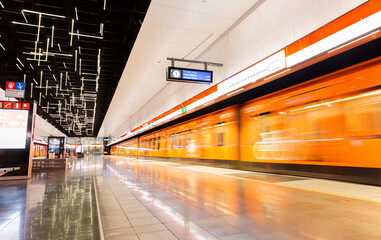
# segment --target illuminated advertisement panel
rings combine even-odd
[[[27,130],[28,120],[28,110],[16,110],[0,109],[0,149],[25,149],[26,145]]]
[[[0,173],[0,180],[13,179],[25,179],[30,178],[31,172],[33,153],[33,134],[34,128],[33,126],[35,117],[36,109],[34,104],[27,102],[4,101],[0,101],[0,169],[2,170]]]

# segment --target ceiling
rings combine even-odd
[[[26,85],[25,100],[33,100],[39,105],[38,114],[47,120],[68,136],[97,136],[100,128],[129,57],[151,1],[147,0],[42,0],[0,0],[0,87],[4,89],[6,81],[24,81]]]
[[[117,132],[119,127],[125,122],[156,94],[168,84],[173,84],[166,82],[165,71],[169,64],[167,57],[195,59],[215,41],[247,11],[256,4],[259,0],[242,0],[238,1],[224,0],[152,0],[150,7],[123,73],[106,116],[99,132],[99,136],[106,136],[117,137],[112,134]],[[211,61],[208,59],[201,59],[204,61]]]

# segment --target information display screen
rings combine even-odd
[[[49,141],[49,152],[53,152],[58,155],[59,153],[60,155],[60,148],[61,140],[58,138],[50,138]]]
[[[0,149],[25,149],[26,145],[27,130],[28,122],[28,110],[14,110],[0,109]]]
[[[206,83],[212,83],[213,77],[213,72],[204,70],[188,69],[184,68],[168,67],[167,74],[167,81],[176,81],[185,82]]]

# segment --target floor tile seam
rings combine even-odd
[[[96,173],[95,175],[93,171],[93,176],[92,181],[93,179],[94,190],[96,202],[97,213],[98,217],[98,222],[99,230],[100,240],[104,240],[105,239],[103,227],[102,216],[101,216],[99,200],[97,192],[96,179]]]
[[[181,213],[176,210],[176,209],[169,206],[168,206],[171,210],[177,213],[183,217],[185,221],[186,220],[194,224],[201,228],[201,231],[205,231],[206,232],[212,236],[218,239],[218,237],[214,235],[198,224],[191,219],[190,219],[186,217]],[[146,207],[149,212],[157,219],[158,219],[161,224],[165,226],[167,230],[173,234],[176,238],[178,238],[176,233],[172,231],[167,227],[166,223],[169,223],[167,222],[163,222],[158,218],[155,215],[150,209]],[[145,206],[144,202],[140,202],[144,205]],[[140,201],[138,197],[136,197],[139,201]],[[195,231],[198,232],[200,231]],[[133,192],[132,194],[134,194]],[[231,226],[233,226],[232,224]],[[189,233],[191,233],[190,231]]]
[[[209,230],[208,230],[197,223],[191,220],[192,224],[193,223],[209,234],[217,239],[219,239],[219,237],[215,235],[208,231],[211,231]],[[221,220],[226,224],[221,225],[211,226],[209,227],[211,228],[219,226],[225,226],[230,225],[228,226],[233,227],[241,230],[243,229],[238,228],[238,227],[231,224],[224,220]]]
[[[381,203],[381,201],[373,199],[357,197],[353,197],[349,195],[342,194],[323,191],[306,188],[292,186],[284,185],[281,183],[277,183],[275,182],[273,183],[260,180],[246,178],[228,175],[229,174],[222,174],[210,172],[204,172],[198,171],[194,169],[185,169],[185,170],[210,174],[221,176],[230,177],[238,179],[256,182],[270,185],[274,185],[289,188],[312,192],[319,193],[341,197],[359,200],[372,202],[377,203]],[[306,180],[321,180],[319,179],[303,179]],[[169,167],[172,167],[177,168],[177,166],[173,166],[169,165]],[[212,168],[214,167],[206,166],[202,167]],[[151,164],[159,165],[161,164],[155,164],[154,162]],[[301,181],[303,180],[298,180]]]
[[[196,204],[195,204],[188,199],[178,195],[176,195],[172,192],[168,192],[167,189],[165,189],[159,188],[163,191],[167,193],[176,198],[180,198],[181,201],[187,203],[187,205],[190,205],[196,208],[200,211],[204,211]],[[176,208],[171,207],[167,206],[172,209],[172,211],[176,212],[181,215],[183,216],[183,214],[178,211],[177,208]],[[159,197],[158,198],[155,194],[151,194],[154,196],[161,201]],[[117,180],[116,181],[120,183],[116,178],[116,176],[113,177]],[[145,206],[143,202],[139,200],[144,206]],[[134,196],[135,198],[139,199],[138,197]],[[135,195],[134,193],[130,191],[132,193]],[[187,219],[190,220],[191,222],[191,219]],[[152,184],[149,185],[152,186]],[[140,187],[143,188],[145,187]],[[150,210],[149,211],[152,213]],[[158,186],[160,186],[159,184]],[[213,214],[212,216],[214,216]]]
[[[129,190],[130,192],[147,210],[149,212],[160,222],[160,224],[164,225],[167,230],[168,231],[170,232],[178,239],[177,235],[173,232],[166,226],[164,222],[163,222],[158,218],[156,216],[150,209],[151,208],[147,208],[145,203],[140,200],[139,197],[136,196],[134,192]],[[185,216],[174,209],[175,208],[169,207],[170,208],[174,211],[178,213],[186,219],[187,220],[193,222],[193,221],[185,217],[184,217]],[[135,233],[136,233],[136,231],[134,227],[131,223],[132,228],[133,228]],[[147,226],[152,224],[147,224],[149,225],[144,225],[142,226]],[[128,218],[127,214],[125,212],[126,217]],[[122,208],[123,212],[125,211]],[[156,231],[159,232],[161,232],[160,231]],[[162,231],[164,230],[160,230]],[[213,234],[212,236],[214,236]],[[128,190],[128,187],[127,188]]]
[[[191,205],[201,211],[203,210],[198,206],[188,201],[189,200],[185,198],[181,198],[179,199],[183,202],[186,202],[187,205]],[[168,208],[172,209],[170,210],[177,213],[183,216],[183,214],[178,211],[177,208],[172,207],[167,204],[166,204]],[[169,194],[174,197],[179,198],[179,196],[174,194],[171,192],[166,191],[166,189],[161,189],[165,192]],[[143,202],[138,198],[140,197],[136,197],[133,192],[131,192],[138,201],[145,206],[144,202]],[[154,194],[151,193],[154,197],[161,201],[159,197]],[[154,215],[149,209],[149,208],[146,207],[150,213]],[[191,221],[191,219],[185,218],[187,219]]]
[[[115,193],[110,186],[108,179],[105,179],[105,180],[109,187],[114,197],[118,203],[119,206],[121,211],[122,211],[127,220],[129,224],[133,230],[135,234],[138,238],[139,240],[140,238],[137,233],[131,222],[128,217],[125,211],[123,210],[122,205],[121,205],[119,200],[115,194]],[[118,185],[121,185],[119,181],[116,181],[120,184]],[[127,188],[129,192],[131,191]],[[102,176],[103,178],[105,177],[103,176]]]

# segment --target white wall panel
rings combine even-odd
[[[366,1],[362,0],[266,0],[244,19],[237,23],[201,54],[195,59],[217,62],[225,64],[222,68],[215,68],[214,83],[215,84],[272,54],[304,36],[319,28]],[[120,126],[113,132],[112,137],[116,137],[146,122],[210,87],[205,85],[195,85],[184,83],[162,83],[157,85],[156,92],[152,91],[152,98],[147,102]],[[200,16],[200,22],[202,26],[198,29],[194,29],[189,25],[192,31],[209,31],[213,26],[215,18]],[[178,18],[188,18],[182,15],[180,9],[170,17],[163,16],[161,22],[155,22],[154,24],[170,26]],[[188,51],[187,44],[193,41],[184,40],[181,44],[177,42],[182,38],[173,37],[175,44],[162,47],[170,52],[171,47],[178,48],[184,47],[184,50]],[[157,30],[146,34],[154,39],[160,39]],[[170,0],[158,0],[159,3],[165,4]],[[200,40],[206,34],[197,36]],[[156,4],[156,8],[165,7]],[[149,44],[149,40],[145,40],[145,44]],[[184,29],[188,26],[185,21]],[[144,89],[135,89],[139,92]],[[226,21],[232,20],[227,17]],[[167,62],[167,66],[171,63]]]
[[[64,134],[38,115],[36,115],[35,124],[35,128],[34,137],[38,139],[43,139],[44,137],[53,136],[61,136],[65,137],[66,135]]]
[[[339,0],[340,8],[340,15],[344,14],[358,6],[368,1],[369,0]]]
[[[325,25],[337,17],[340,10],[339,4],[339,0],[292,0],[293,15],[297,17],[294,18],[294,23],[295,39],[299,39],[307,35],[317,29]]]

